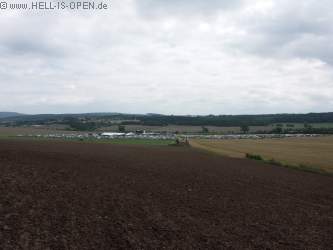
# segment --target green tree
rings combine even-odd
[[[203,126],[202,127],[202,132],[205,133],[209,133],[209,129],[207,127]]]
[[[126,129],[124,125],[118,125],[118,131],[122,133],[126,132]]]
[[[273,129],[272,132],[272,133],[281,134],[283,131],[282,127],[277,127]]]
[[[249,132],[249,130],[250,130],[248,125],[243,124],[240,128],[241,128],[241,130],[244,134]]]
[[[305,123],[304,126],[305,129],[310,130],[312,129],[312,125],[308,123]]]

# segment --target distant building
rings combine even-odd
[[[107,137],[111,138],[116,137],[125,136],[126,134],[127,133],[113,132],[105,132],[100,135],[103,137]]]

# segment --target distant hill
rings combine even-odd
[[[247,125],[250,126],[263,126],[280,123],[333,123],[333,112],[327,113],[292,114],[278,114],[256,115],[219,115],[197,116],[162,115],[158,114],[132,114],[110,113],[94,113],[72,114],[50,114],[28,115],[24,115],[16,113],[0,112],[0,123],[4,124],[8,123],[16,125],[52,124],[65,124],[80,123],[92,125],[99,127],[108,125],[110,121],[118,121],[124,125],[129,125],[134,124],[155,126],[178,125],[207,126],[222,126],[227,127]]]
[[[5,118],[14,117],[21,116],[24,115],[19,113],[13,112],[0,112],[0,118]]]

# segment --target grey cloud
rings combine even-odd
[[[0,17],[1,30],[0,39],[0,54],[6,54],[14,56],[23,56],[28,55],[42,57],[54,57],[65,56],[65,51],[54,42],[53,32],[54,22],[47,16],[21,14],[7,19],[4,16]],[[58,20],[57,16],[54,16],[53,21]]]
[[[332,57],[332,41],[330,29],[329,1],[327,10],[320,4],[307,0],[288,3],[283,0],[272,1],[277,5],[267,13],[256,12],[250,13],[245,10],[255,3],[262,3],[268,0],[220,1],[201,1],[124,0],[115,2],[112,11],[103,14],[63,12],[58,15],[49,12],[40,17],[34,13],[0,16],[0,90],[0,110],[10,110],[31,113],[109,111],[136,113],[221,114],[325,111],[330,109],[328,98],[333,95],[333,76],[332,67],[317,60],[306,60],[311,57],[328,62]]]
[[[32,39],[27,39],[20,37],[16,37],[14,38],[4,40],[6,41],[1,41],[0,49],[1,47],[0,54],[2,50],[2,52],[7,54],[16,55],[24,55],[28,54],[38,56],[44,56],[49,57],[56,56],[56,57],[60,56],[64,56],[66,54],[61,49],[51,45],[51,44],[45,41],[36,41],[31,38]]]
[[[320,1],[314,1],[308,0],[293,2],[283,0],[281,1],[274,1],[275,5],[269,13],[265,15],[251,15],[241,21],[239,25],[247,32],[247,35],[231,41],[230,45],[246,52],[271,57],[281,56],[288,57],[296,57],[312,59],[318,59],[329,64],[333,64],[333,25],[333,15],[332,17],[333,7],[331,1],[324,0]]]
[[[189,15],[187,14],[196,15],[203,15],[212,14],[218,11],[228,10],[236,8],[241,6],[244,0],[137,0],[136,3],[138,9],[140,13],[152,17],[168,16],[179,15]]]

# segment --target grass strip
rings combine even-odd
[[[267,163],[273,165],[288,168],[308,172],[320,174],[328,176],[333,176],[333,173],[331,173],[327,171],[322,169],[309,166],[302,164],[297,165],[287,164],[277,161],[274,159],[265,160],[262,156],[255,154],[251,154],[247,153],[246,156],[246,158],[250,159]]]

